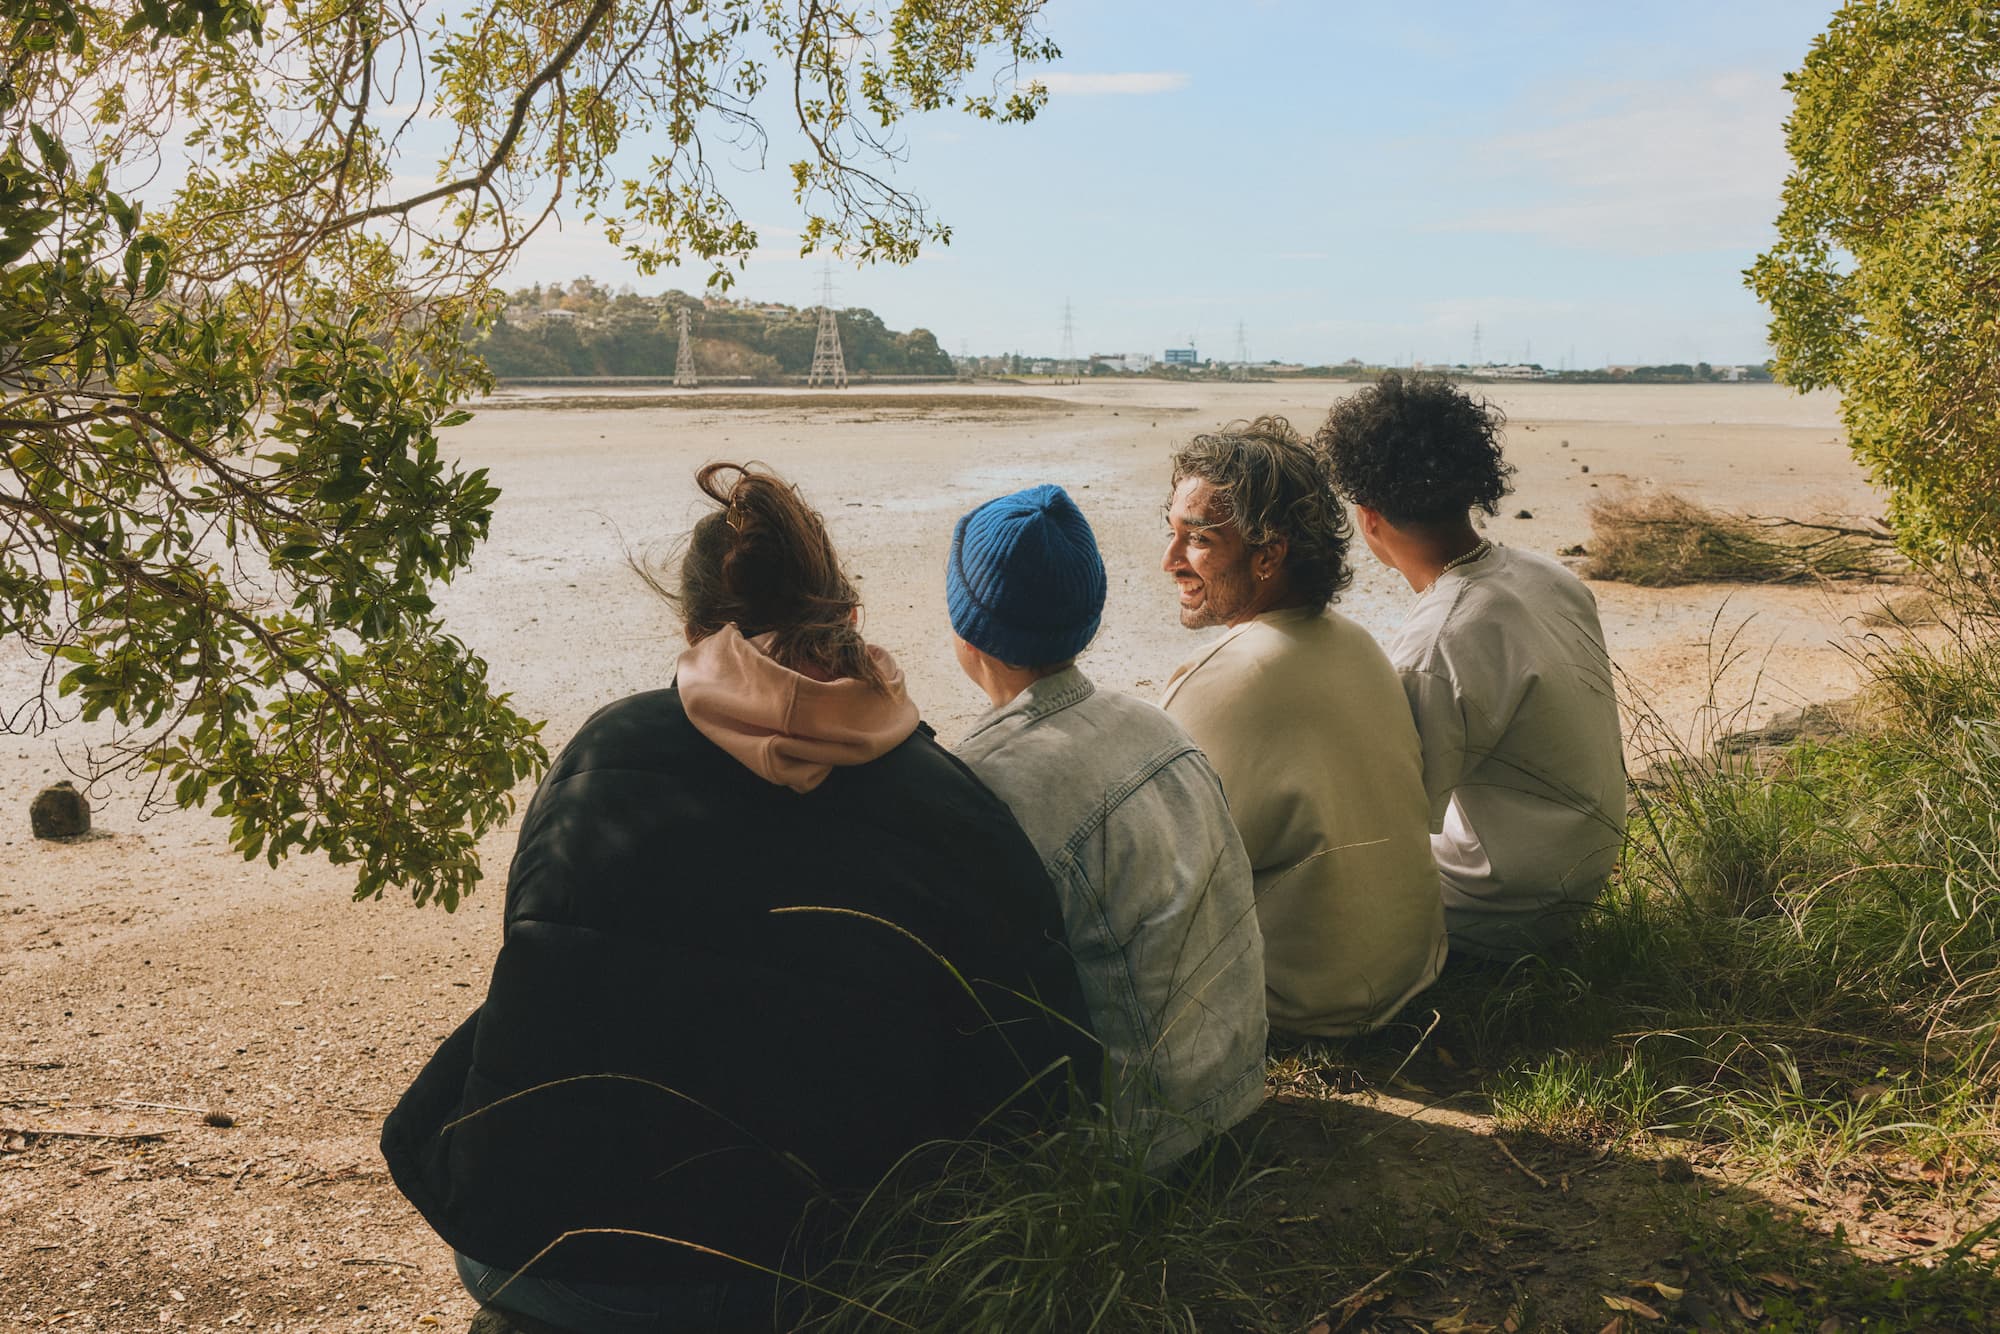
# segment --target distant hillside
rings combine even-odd
[[[673,290],[657,296],[615,293],[586,278],[563,285],[522,289],[512,294],[504,314],[478,341],[478,348],[497,377],[672,375],[677,357],[676,311],[688,308],[698,368],[703,375],[770,379],[809,372],[815,341],[818,310],[778,304],[706,299]],[[891,331],[871,310],[851,308],[839,311],[841,344],[849,373],[952,375],[952,362],[929,330]]]

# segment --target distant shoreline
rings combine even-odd
[[[998,387],[1030,388],[1141,385],[1206,387],[1231,384],[1369,384],[1384,374],[1444,374],[1456,382],[1494,386],[1683,388],[1785,386],[1770,379],[1742,380],[1654,378],[1571,372],[1544,377],[1484,376],[1443,370],[1384,368],[1356,374],[1283,373],[1267,375],[1170,377],[1128,374],[1102,376],[1041,376],[1028,373],[1000,375],[940,376],[850,374],[849,388],[865,390],[868,386],[923,385],[947,394],[952,387],[988,390]],[[495,389],[676,389],[674,375],[651,376],[507,376],[494,378]],[[811,389],[837,394],[845,391],[828,386],[809,386],[804,375],[765,380],[750,376],[701,376],[698,385],[684,389],[690,395],[725,387],[734,392]]]

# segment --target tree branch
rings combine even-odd
[[[325,225],[322,235],[380,218],[401,215],[469,189],[485,189],[513,151],[536,96],[570,64],[614,5],[612,0],[596,0],[577,31],[524,88],[514,102],[508,124],[500,140],[476,173],[409,199],[350,213]]]

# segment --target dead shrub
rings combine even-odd
[[[1598,501],[1591,507],[1591,555],[1582,572],[1588,577],[1654,588],[1704,582],[1784,583],[1890,577],[1903,568],[1889,534],[1833,522],[1752,516],[1710,508],[1671,491],[1621,494]]]

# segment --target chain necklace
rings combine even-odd
[[[1489,539],[1481,539],[1472,549],[1443,565],[1431,587],[1446,574],[1456,568],[1478,561],[1491,553],[1493,545]]]

